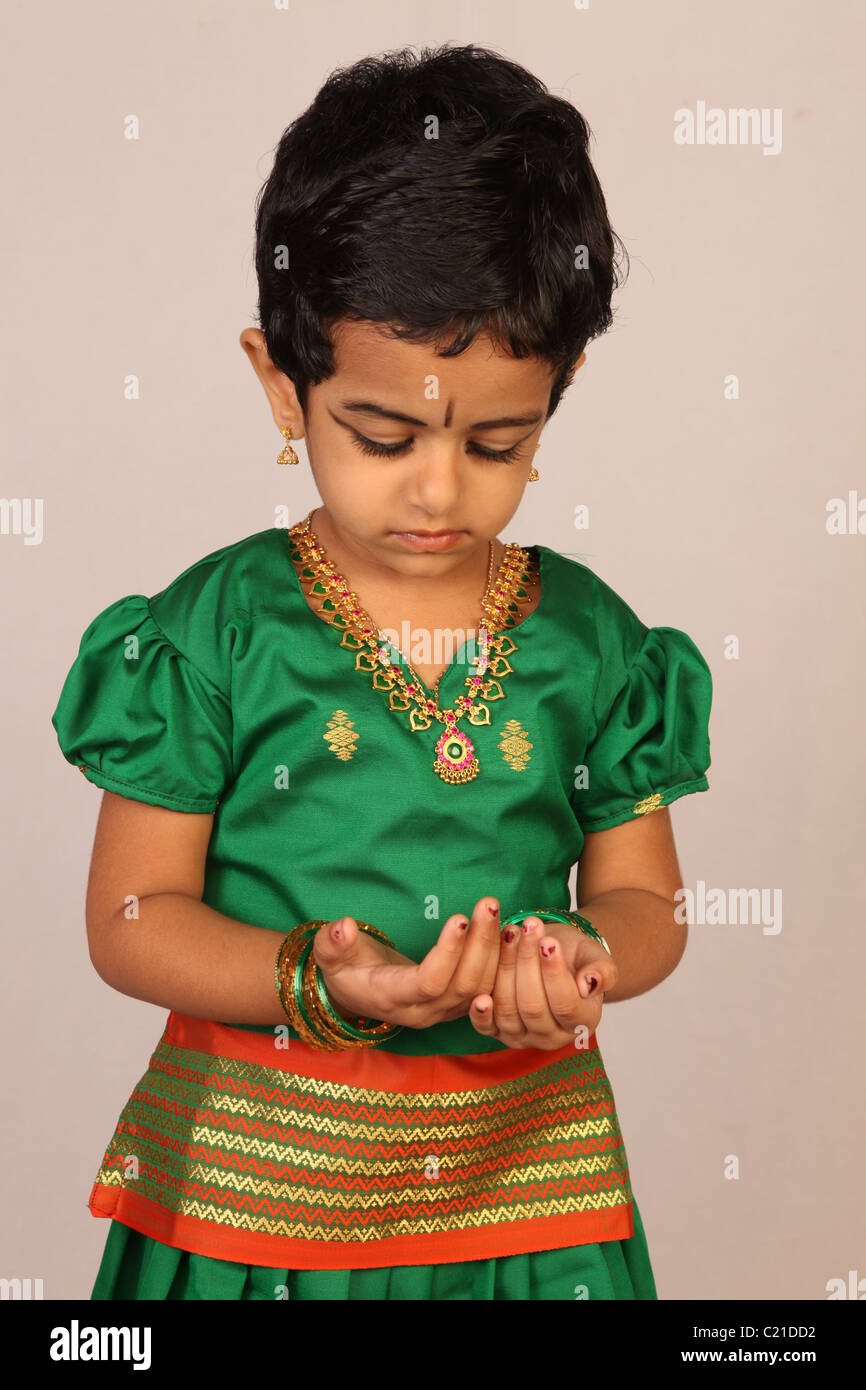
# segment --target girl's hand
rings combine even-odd
[[[585,1025],[591,1035],[600,1021],[604,991],[612,988],[618,976],[617,966],[601,945],[570,924],[544,923],[529,915],[521,926],[513,925],[503,935],[500,962],[492,994],[480,995],[471,1003],[469,1018],[478,1033],[495,1038],[512,1048],[558,1049],[573,1041],[576,1026]]]
[[[445,924],[436,943],[418,965],[358,927],[354,918],[342,918],[321,927],[314,938],[313,953],[333,1005],[343,1012],[419,1029],[467,1015],[472,998],[494,986],[500,954],[499,908],[496,899],[484,898],[477,903],[467,930],[465,917],[455,914]]]

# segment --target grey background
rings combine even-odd
[[[632,267],[611,332],[593,345],[534,457],[541,473],[502,538],[579,554],[650,623],[677,626],[692,635],[714,670],[711,789],[671,807],[685,885],[783,892],[783,927],[694,925],[682,964],[658,989],[607,1011],[598,1035],[614,1089],[661,1299],[826,1299],[828,1279],[866,1276],[863,1205],[857,1187],[863,1155],[863,584],[866,535],[828,535],[827,501],[866,487],[863,466],[863,365],[862,10],[852,3],[619,3],[370,3],[292,0],[287,11],[256,3],[50,3],[14,10],[1,67],[7,206],[2,228],[7,328],[3,341],[3,496],[43,500],[41,543],[0,534],[3,591],[3,1024],[6,1088],[1,1275],[43,1279],[45,1298],[88,1298],[108,1228],[85,1207],[104,1147],[161,1031],[166,1012],[115,993],[91,969],[84,931],[84,892],[100,793],[62,759],[49,720],[85,625],[116,597],[158,591],[200,556],[271,524],[284,504],[293,524],[318,502],[303,450],[299,469],[274,466],[282,442],[237,339],[254,318],[253,203],[280,134],[337,65],[404,44],[476,41],[521,62],[580,108],[594,131],[592,154]],[[782,149],[674,144],[674,110],[698,104],[782,109]],[[570,520],[577,505],[589,506],[590,530],[575,531]],[[140,376],[141,400],[124,400],[124,377]],[[123,139],[129,113],[141,120],[140,140]],[[729,373],[739,377],[739,400],[723,397]],[[739,1158],[739,1179],[724,1178],[726,1156]]]

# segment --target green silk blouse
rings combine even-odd
[[[290,554],[288,530],[271,527],[205,555],[155,596],[127,595],[102,610],[86,628],[52,718],[63,756],[97,786],[129,798],[183,812],[214,813],[202,901],[227,916],[283,934],[300,922],[349,915],[379,926],[403,954],[420,961],[451,914],[469,913],[482,894],[498,898],[503,919],[521,909],[569,907],[569,871],[581,854],[585,833],[608,829],[707,786],[712,675],[694,641],[674,627],[646,627],[627,603],[587,566],[542,545],[532,547],[540,566],[541,597],[534,611],[508,631],[515,644],[501,699],[489,701],[490,725],[458,724],[474,742],[480,773],[470,782],[449,785],[432,770],[442,723],[416,733],[341,642],[342,633],[312,612]],[[503,1049],[462,1018],[419,1030],[405,1028],[379,1050],[410,1056],[478,1054]],[[440,707],[464,691],[474,647],[470,641],[459,648],[439,683]],[[232,1025],[273,1034],[273,1025]]]

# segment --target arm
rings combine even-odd
[[[91,961],[102,979],[121,993],[193,1016],[231,1023],[287,1024],[276,990],[274,971],[281,933],[234,920],[202,903],[207,850],[214,820],[211,814],[179,813],[105,792],[99,815],[87,891],[86,918]],[[465,1014],[474,995],[494,978],[499,954],[499,927],[483,896],[475,905],[471,923],[459,913],[450,917],[420,965],[351,926],[338,945],[320,930],[313,949],[336,1012],[349,1019],[359,1013],[421,1029]],[[332,976],[349,999],[345,1009],[335,997]],[[130,915],[124,899],[133,896],[138,915]]]
[[[672,973],[685,951],[688,925],[675,921],[675,891],[683,887],[668,806],[655,811],[605,831],[587,833],[578,868],[577,907],[606,939],[619,972],[615,986],[606,992],[605,1003],[621,1001],[648,991]]]
[[[281,933],[228,918],[202,902],[206,856],[214,815],[177,812],[124,798],[106,790],[100,807],[87,890],[86,921],[90,958],[98,974],[108,985],[134,998],[191,1015],[231,1023],[287,1024],[276,992],[274,969]],[[138,917],[127,917],[126,897],[138,897]],[[286,922],[286,933],[297,924]]]

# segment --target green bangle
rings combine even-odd
[[[314,931],[309,937],[300,953],[296,962],[292,980],[292,992],[296,1008],[307,1027],[314,1036],[319,1037],[320,1032],[311,1021],[304,1005],[302,975],[305,958],[312,946]]]
[[[592,925],[590,921],[577,912],[569,910],[550,910],[529,909],[519,911],[506,919],[501,923],[502,927],[520,924],[528,916],[536,916],[542,921],[553,921],[572,925],[602,945],[607,953],[611,955],[610,949],[604,938]]]

